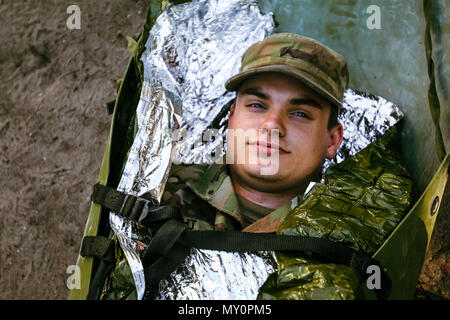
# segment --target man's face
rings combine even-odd
[[[230,167],[232,179],[239,179],[240,183],[264,192],[279,192],[295,190],[302,193],[310,181],[319,173],[325,157],[333,158],[342,140],[342,128],[341,124],[328,130],[328,122],[332,106],[329,102],[298,80],[280,73],[263,73],[246,80],[240,87],[235,104],[231,107],[228,128],[232,132],[241,129],[245,131],[258,131],[258,135],[249,135],[244,144],[233,144],[227,139],[228,153],[234,152],[234,160]],[[275,172],[269,175],[261,174],[269,157],[273,161],[278,161]],[[235,157],[241,153],[246,155],[244,163],[238,164]],[[274,143],[277,139],[272,139],[274,134],[278,134],[278,144]],[[258,158],[256,162],[250,160],[252,156]],[[260,133],[269,131],[269,135],[264,135]]]

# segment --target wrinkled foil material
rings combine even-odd
[[[276,270],[276,263],[273,252],[242,253],[234,252],[236,253],[211,250],[199,250],[194,248],[186,259],[184,264],[177,269],[168,277],[160,282],[159,295],[155,298],[158,300],[238,300],[242,299],[249,300],[255,300],[259,292],[259,288],[263,285],[269,274]]]
[[[134,140],[118,187],[119,191],[137,196],[145,194],[156,201],[160,201],[172,162],[179,163],[204,163],[213,162],[221,157],[222,138],[226,126],[223,121],[219,124],[221,128],[216,130],[214,134],[202,135],[206,128],[214,126],[213,122],[226,104],[234,98],[234,94],[226,91],[224,84],[227,79],[238,72],[242,55],[249,46],[271,34],[274,25],[271,14],[262,15],[255,1],[232,0],[222,1],[195,0],[189,3],[174,6],[169,4],[166,9],[158,18],[149,34],[145,49],[141,58],[144,65],[144,80],[136,113],[138,129]],[[110,224],[118,239],[132,271],[137,291],[137,299],[142,299],[145,289],[143,266],[136,247],[135,240],[141,240],[136,231],[137,227],[132,221],[110,212]]]
[[[138,299],[142,299],[145,292],[145,278],[140,257],[137,250],[137,244],[134,240],[141,240],[136,235],[134,231],[136,227],[135,222],[111,212],[110,215],[110,224],[114,233],[115,233],[129,264],[136,287]]]
[[[267,37],[273,32],[274,24],[271,14],[262,15],[255,1],[234,0],[220,1],[195,0],[189,3],[174,6],[169,4],[164,12],[160,15],[151,31],[141,58],[144,65],[144,82],[136,112],[138,129],[125,166],[118,190],[136,196],[147,195],[159,202],[163,193],[171,163],[213,163],[225,153],[224,139],[226,132],[227,107],[236,94],[227,92],[224,87],[225,81],[238,72],[242,55],[250,45]],[[234,253],[193,249],[184,264],[161,283],[158,299],[255,299],[260,286],[274,269],[276,264],[272,253]],[[357,153],[385,132],[403,116],[396,106],[382,98],[348,89],[345,94],[343,108],[338,118],[344,127],[344,140],[335,159],[324,164],[324,169]],[[135,222],[111,212],[110,224],[118,239],[132,271],[139,300],[143,297],[145,290],[143,267],[134,240],[142,240],[136,231],[137,227]],[[209,128],[215,128],[214,134],[203,134]]]
[[[172,21],[172,35],[166,38],[170,41],[162,49],[160,54],[167,61],[166,65],[172,79],[177,83],[178,95],[181,99],[183,107],[183,117],[180,129],[173,132],[173,138],[177,143],[174,163],[212,163],[216,160],[221,158],[224,153],[222,138],[225,132],[225,121],[215,125],[214,121],[224,109],[223,107],[233,99],[236,94],[226,91],[224,85],[227,79],[238,72],[241,62],[241,57],[247,48],[255,42],[262,40],[272,32],[274,24],[271,14],[262,15],[255,1],[230,0],[226,1],[207,1],[203,0],[177,6],[170,7],[167,11],[168,21]],[[213,128],[217,130],[205,133],[206,128]]]
[[[342,143],[334,159],[330,160],[327,159],[323,167],[323,172],[331,165],[335,163],[339,163],[347,158],[356,154],[385,133],[388,129],[392,127],[403,118],[404,114],[396,105],[381,97],[355,90],[347,89],[344,94],[343,104],[338,116],[338,120],[343,126],[344,131]]]

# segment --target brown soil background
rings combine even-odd
[[[148,1],[128,0],[78,1],[34,0],[26,1],[0,0],[0,180],[2,187],[0,194],[0,299],[66,299],[68,294],[66,283],[68,266],[75,264],[89,210],[91,189],[96,181],[108,135],[111,118],[106,112],[105,103],[115,98],[117,79],[124,75],[129,57],[125,36],[141,32],[149,5]],[[449,187],[442,205],[433,237],[421,276],[421,282],[424,289],[450,299],[450,276],[443,267],[450,261],[450,218]],[[81,30],[69,30],[66,25],[67,16],[66,9],[70,4],[77,4],[81,10]]]

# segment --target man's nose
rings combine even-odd
[[[271,110],[265,114],[264,120],[262,126],[261,125],[261,130],[270,134],[274,134],[276,133],[280,136],[278,137],[282,137],[284,136],[286,131],[285,128],[283,116],[279,111],[273,110]]]

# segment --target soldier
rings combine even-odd
[[[343,138],[343,129],[336,119],[348,78],[347,65],[343,57],[315,40],[295,34],[281,33],[255,44],[243,54],[240,72],[226,82],[226,90],[238,92],[229,112],[226,164],[200,165],[174,167],[162,199],[167,203],[181,205],[186,208],[185,221],[194,229],[234,229],[252,232],[275,232],[283,218],[290,211],[292,201],[296,203],[301,198],[310,182],[319,179],[324,158],[333,159]],[[272,174],[264,174],[264,157],[277,163]],[[258,134],[248,134],[244,143],[231,141],[242,137],[241,132],[247,133],[252,130]],[[237,159],[245,154],[243,162]],[[251,160],[251,156],[257,157],[256,162]],[[273,144],[274,136],[279,143]],[[214,223],[206,225],[212,218]]]

